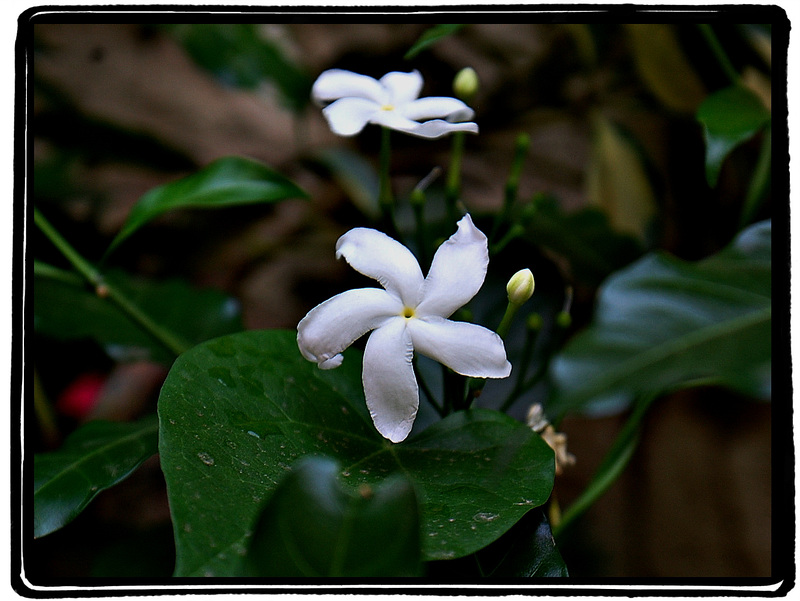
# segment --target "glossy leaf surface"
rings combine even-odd
[[[53,452],[36,455],[34,459],[34,536],[40,537],[59,529],[74,519],[98,493],[118,483],[127,477],[144,461],[156,453],[158,436],[155,415],[135,423],[89,422],[70,435],[61,448]]]
[[[579,409],[625,406],[637,394],[662,392],[672,388],[697,384],[718,384],[762,399],[771,395],[771,224],[767,221],[754,225],[740,234],[731,245],[716,255],[696,263],[688,263],[663,254],[651,254],[610,278],[601,289],[592,326],[572,339],[553,362],[551,373],[556,393],[549,407],[552,416]]]
[[[361,353],[348,349],[342,367],[324,372],[300,356],[294,331],[252,331],[219,338],[195,347],[177,359],[163,387],[159,401],[161,462],[167,483],[176,537],[178,575],[231,575],[240,573],[258,512],[296,461],[310,455],[327,455],[342,465],[341,482],[357,491],[362,484],[377,489],[385,478],[399,471],[409,478],[420,496],[423,559],[445,559],[467,555],[497,539],[530,509],[546,502],[553,484],[553,451],[527,427],[501,413],[483,410],[456,413],[400,444],[394,445],[377,434],[367,412],[361,382]]]
[[[770,121],[770,113],[755,93],[741,86],[732,86],[713,93],[706,98],[697,111],[697,118],[702,125],[706,147],[706,176],[710,186],[716,185],[720,170],[724,161],[734,148],[752,137]]]
[[[92,338],[102,345],[110,356],[118,361],[152,360],[169,365],[175,357],[163,345],[141,328],[107,298],[101,298],[80,283],[80,278],[74,281],[38,274],[34,278],[34,328],[37,333],[63,340],[86,338]],[[180,280],[156,282],[135,278],[119,271],[108,273],[106,278],[124,292],[137,305],[155,321],[165,324],[191,344],[242,330],[240,307],[237,301],[214,289],[199,290]]]
[[[283,479],[262,511],[251,540],[246,569],[249,576],[276,577],[340,576],[359,577],[401,577],[421,575],[419,509],[413,486],[403,475],[392,476],[376,488],[364,485],[357,491],[347,490],[339,483],[341,468],[334,460],[320,457],[312,457],[298,462],[293,470]]]
[[[191,175],[155,188],[143,195],[132,208],[124,225],[109,247],[109,253],[123,241],[148,222],[171,210],[185,208],[217,208],[259,203],[273,202],[290,198],[306,197],[306,193],[290,180],[258,161],[242,157],[233,156],[219,159]]]

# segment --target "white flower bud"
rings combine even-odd
[[[531,298],[534,291],[535,284],[532,272],[526,268],[515,273],[510,279],[507,285],[507,290],[509,302],[516,305],[521,305]]]

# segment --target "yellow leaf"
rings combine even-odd
[[[707,94],[701,81],[684,54],[673,27],[667,24],[630,24],[625,26],[632,46],[632,53],[640,76],[651,92],[667,107],[675,111],[693,114]]]

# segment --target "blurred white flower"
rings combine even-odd
[[[319,104],[331,103],[323,108],[323,113],[333,132],[342,136],[352,136],[357,134],[369,123],[424,138],[438,138],[454,132],[478,133],[477,123],[466,121],[474,116],[473,110],[462,101],[452,97],[418,97],[423,85],[422,77],[416,70],[409,73],[391,72],[378,79],[340,69],[331,69],[322,73],[315,82],[312,89],[312,98]]]
[[[511,371],[502,339],[495,333],[481,326],[447,319],[455,311],[469,301],[482,286],[488,266],[487,237],[475,227],[470,216],[466,215],[459,221],[457,232],[441,245],[434,256],[428,275],[424,279],[417,260],[406,247],[383,233],[370,228],[356,228],[343,235],[336,244],[336,257],[343,257],[357,271],[377,280],[384,288],[365,288],[346,291],[322,303],[310,311],[298,324],[298,345],[303,356],[323,369],[337,368],[343,361],[341,352],[363,335],[371,331],[364,350],[362,378],[367,405],[376,428],[384,437],[396,443],[404,440],[412,428],[419,405],[418,387],[412,364],[415,351],[442,363],[461,375],[479,378],[505,378]]]

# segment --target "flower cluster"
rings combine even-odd
[[[459,220],[457,231],[437,249],[426,278],[411,250],[380,231],[358,227],[341,236],[336,245],[336,257],[345,259],[355,270],[378,281],[383,288],[368,288],[346,291],[314,307],[298,324],[297,342],[302,355],[323,369],[337,368],[343,361],[342,351],[369,332],[364,352],[362,376],[366,402],[376,429],[393,443],[405,440],[413,426],[419,406],[419,391],[413,361],[415,351],[429,357],[464,376],[479,378],[505,378],[511,370],[501,336],[481,326],[447,319],[470,300],[482,286],[489,261],[487,239],[468,214]],[[335,69],[322,72],[311,90],[315,102],[325,105],[322,111],[333,132],[344,137],[357,134],[369,123],[424,138],[436,138],[455,132],[478,133],[478,125],[467,120],[473,117],[473,110],[455,97],[419,97],[423,82],[419,72],[391,72],[379,79]]]

